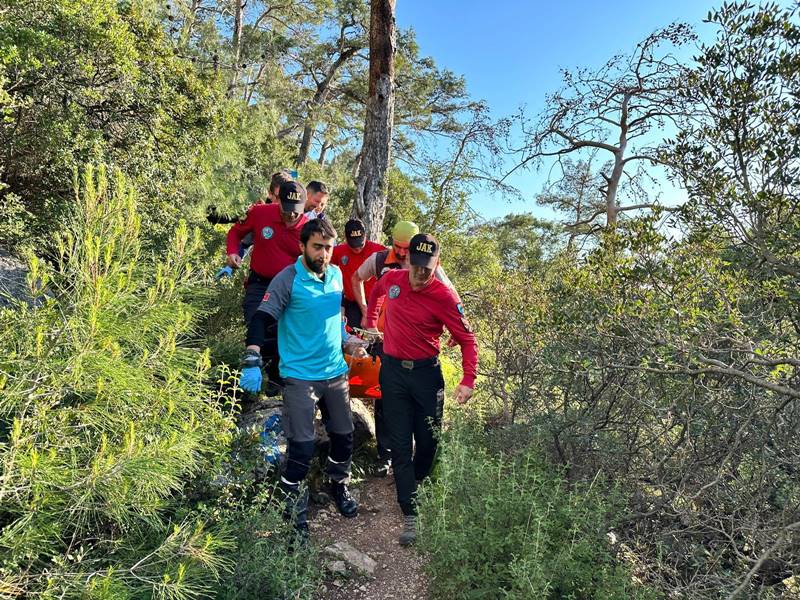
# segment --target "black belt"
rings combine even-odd
[[[251,269],[248,276],[248,283],[264,283],[269,284],[273,278],[271,277],[266,277],[259,274]]]
[[[384,354],[382,357],[382,361],[389,364],[394,364],[408,370],[411,370],[439,365],[439,356],[434,356],[429,358],[416,360],[403,360]]]

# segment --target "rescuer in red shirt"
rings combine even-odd
[[[300,238],[301,229],[308,219],[303,215],[306,199],[305,189],[298,182],[290,181],[280,185],[277,204],[259,204],[251,207],[244,221],[233,226],[227,236],[227,262],[232,267],[239,267],[243,258],[238,254],[240,241],[248,234],[253,235],[253,248],[250,260],[250,267],[243,304],[245,323],[248,324],[257,310],[272,279],[286,267],[294,263],[301,253]],[[281,382],[278,371],[277,331],[268,331],[262,351],[265,361],[271,360],[268,372],[273,382]]]
[[[350,327],[361,328],[363,315],[359,303],[355,297],[352,282],[352,276],[359,268],[372,254],[386,249],[383,245],[366,239],[365,225],[360,219],[351,219],[345,225],[345,242],[338,245],[334,248],[331,263],[338,266],[342,272],[344,288],[344,297],[343,304],[345,316]],[[363,283],[367,299],[376,280],[371,279]]]
[[[415,499],[417,483],[429,475],[437,445],[435,433],[441,425],[444,397],[444,382],[439,361],[440,337],[445,326],[461,348],[463,376],[453,395],[461,405],[471,397],[477,372],[477,344],[457,295],[454,290],[434,277],[439,261],[440,247],[435,238],[427,234],[416,234],[409,242],[410,269],[389,271],[378,280],[370,296],[366,318],[366,327],[374,331],[381,306],[385,304],[382,365],[379,379],[382,393],[384,419],[388,428],[397,497],[404,516],[404,529],[400,537],[400,544],[407,545],[416,541],[416,514]]]

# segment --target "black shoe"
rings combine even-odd
[[[352,497],[346,483],[332,482],[331,485],[331,490],[334,502],[338,510],[344,517],[351,518],[356,516],[358,512],[358,502]]]
[[[284,495],[284,507],[283,516],[284,520],[292,523],[296,532],[308,536],[308,526],[307,517],[309,497],[309,491],[307,486],[300,484],[291,485],[281,481],[280,488]]]

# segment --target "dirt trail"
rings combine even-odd
[[[322,548],[343,540],[378,563],[373,576],[357,575],[350,568],[345,576],[329,572],[318,600],[423,600],[428,598],[427,580],[423,570],[424,561],[414,549],[401,547],[397,540],[402,528],[402,516],[395,497],[394,481],[391,476],[387,478],[368,477],[356,487],[360,504],[359,515],[353,519],[346,519],[340,516],[332,504],[311,511],[311,538]],[[334,559],[322,556],[326,564],[331,564]]]

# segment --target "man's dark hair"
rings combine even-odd
[[[325,183],[317,181],[311,181],[306,185],[306,189],[309,194],[316,193],[320,192],[325,194],[329,194],[329,188]]]
[[[321,219],[317,218],[309,221],[304,225],[301,231],[300,236],[301,244],[306,245],[311,236],[318,232],[324,239],[336,238],[337,234],[334,228],[327,219]]]
[[[292,176],[288,172],[284,171],[280,171],[273,174],[270,182],[269,191],[271,192],[277,188],[279,188],[282,184],[293,180]]]

